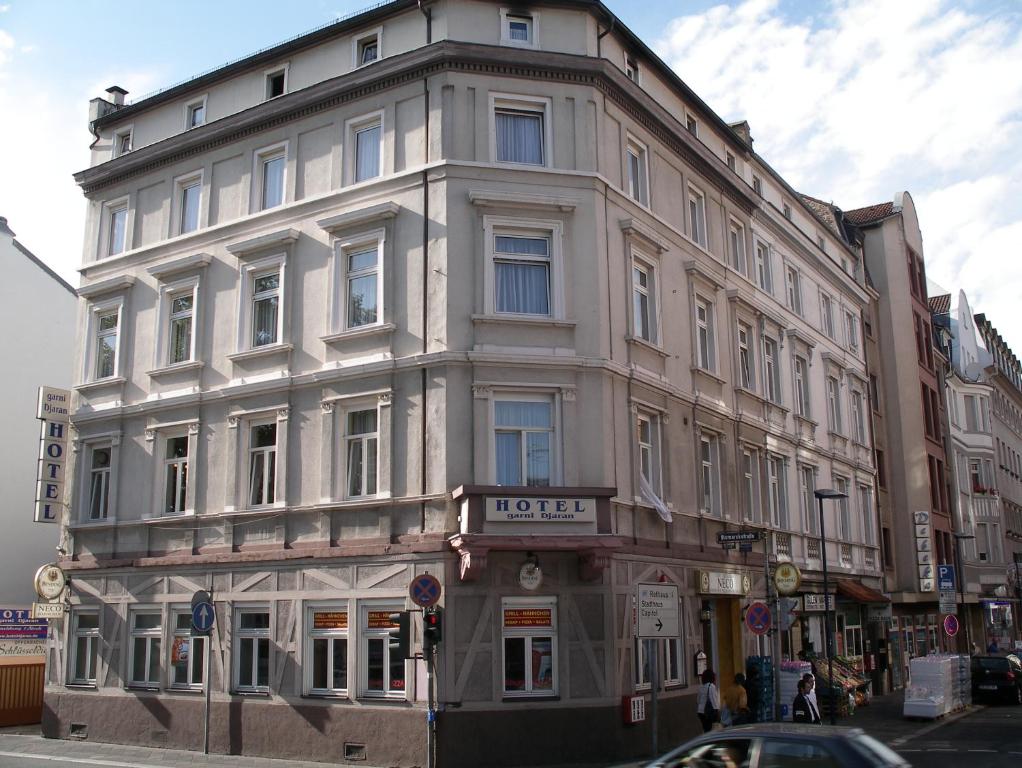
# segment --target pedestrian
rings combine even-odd
[[[734,678],[734,683],[725,690],[723,697],[723,705],[721,709],[721,722],[726,726],[748,724],[751,720],[751,715],[748,704],[748,697],[745,685],[745,676],[741,673],[737,673]]]
[[[716,723],[720,722],[720,701],[719,694],[716,684],[716,676],[712,670],[708,669],[702,673],[700,690],[697,699],[697,715],[701,722],[704,733],[710,731]]]
[[[999,653],[999,648],[996,637],[991,637],[990,643],[987,648],[987,652],[990,654],[995,654]]]
[[[823,723],[819,713],[819,707],[814,676],[811,672],[804,674],[802,679],[805,684],[805,696],[810,709],[811,718],[810,722],[818,724]]]
[[[805,695],[806,682],[800,678],[797,683],[797,693],[793,701],[792,708],[792,721],[795,723],[809,723],[813,722],[811,713],[808,702]]]

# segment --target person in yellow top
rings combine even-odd
[[[723,704],[722,721],[727,725],[739,725],[749,723],[751,720],[747,694],[745,687],[745,676],[739,672],[734,679],[734,683],[725,690],[723,696]]]

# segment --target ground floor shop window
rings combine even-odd
[[[192,636],[191,619],[191,611],[181,611],[173,613],[173,635],[170,652],[170,686],[177,688],[202,688],[204,679],[205,666],[206,638],[201,636]]]
[[[397,626],[389,619],[392,613],[403,610],[404,606],[399,604],[362,606],[361,613],[359,656],[359,665],[361,669],[360,686],[361,695],[370,697],[405,698],[406,683],[405,660],[390,646],[391,628]]]
[[[653,671],[652,666],[653,655],[658,652],[657,661],[658,666],[657,673],[661,688],[683,683],[684,668],[680,637],[663,640],[649,639],[635,639],[633,648],[634,656],[635,690],[649,690],[652,684]]]
[[[308,637],[306,663],[307,676],[306,687],[310,694],[325,696],[342,696],[348,693],[348,612],[345,606],[316,606],[308,609],[307,616]]]
[[[244,608],[237,611],[235,636],[236,648],[234,653],[235,663],[234,667],[235,691],[246,693],[269,693],[270,614],[266,609]]]
[[[983,648],[987,653],[1000,653],[1013,651],[1014,625],[1012,606],[1009,602],[989,601],[983,603],[985,642]]]
[[[558,690],[557,675],[557,611],[556,598],[505,598],[502,603],[502,660],[504,683],[504,693],[509,696],[534,695],[556,695]]]

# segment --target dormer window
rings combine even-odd
[[[639,83],[639,69],[636,60],[630,56],[626,56],[625,63],[625,73],[628,78],[634,82]]]
[[[536,48],[536,34],[537,15],[503,8],[500,12],[501,20],[501,44],[514,46]]]
[[[129,153],[132,149],[133,130],[131,126],[118,131],[114,134],[113,149],[114,158]]]
[[[206,120],[205,113],[206,103],[204,99],[188,105],[186,109],[186,129],[191,129],[203,125]]]
[[[381,41],[381,27],[363,35],[355,38],[353,42],[353,46],[354,68],[361,67],[372,63],[382,58]]]
[[[266,100],[275,98],[284,94],[286,90],[287,68],[283,67],[266,73]]]

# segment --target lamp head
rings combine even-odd
[[[848,498],[848,494],[844,492],[833,489],[828,489],[827,488],[814,490],[814,494],[817,499],[839,499]]]

